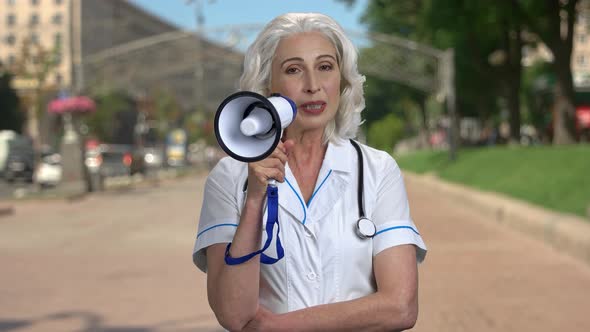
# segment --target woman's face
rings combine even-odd
[[[283,38],[278,45],[272,62],[271,85],[271,93],[279,93],[292,99],[297,106],[297,115],[295,121],[291,124],[290,128],[302,130],[312,130],[317,129],[323,131],[329,121],[335,117],[340,101],[340,83],[341,79],[340,70],[337,61],[336,50],[330,41],[319,32],[305,32]]]

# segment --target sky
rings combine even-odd
[[[252,24],[265,24],[278,15],[288,12],[319,12],[332,17],[346,30],[358,32],[366,31],[359,21],[368,0],[356,0],[355,6],[349,7],[344,3],[334,0],[201,0],[204,17],[204,28],[219,28],[229,25]],[[129,0],[146,10],[180,27],[187,29],[195,29],[196,24],[195,3],[187,5],[188,0]]]

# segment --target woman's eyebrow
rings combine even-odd
[[[304,59],[300,57],[292,57],[282,61],[280,65],[281,67],[286,63],[290,61],[297,61],[304,62]],[[324,58],[329,58],[336,62],[337,62],[337,60],[333,55],[329,54],[323,54],[316,57],[316,60],[320,60]]]
[[[327,54],[323,54],[325,55],[321,55],[316,58],[318,60],[322,59],[323,58],[331,58],[332,60],[337,62],[337,60],[333,55]]]
[[[286,62],[293,61],[299,61],[303,62],[304,61],[303,58],[297,57],[291,57],[293,58],[289,58],[282,61],[280,65],[282,67]]]

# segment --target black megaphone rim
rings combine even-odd
[[[214,122],[214,129],[216,138],[218,143],[224,152],[234,159],[247,163],[260,161],[270,156],[278,144],[282,133],[281,121],[277,111],[272,103],[264,96],[254,92],[248,91],[240,91],[229,96],[221,103],[216,112]],[[242,97],[252,97],[257,99],[257,101],[262,103],[270,112],[273,122],[273,127],[276,131],[277,134],[269,150],[260,155],[255,157],[245,157],[235,153],[225,144],[221,138],[221,135],[219,131],[219,121],[220,115],[227,104],[236,99]]]

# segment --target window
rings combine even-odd
[[[52,22],[57,25],[60,25],[62,22],[62,15],[59,13],[55,14],[52,18]]]
[[[39,35],[36,33],[32,33],[30,37],[31,43],[37,45],[39,44]]]
[[[7,62],[9,66],[13,66],[16,62],[16,60],[15,56],[11,54],[11,55],[8,56],[8,60]]]
[[[7,17],[7,26],[14,26],[16,23],[16,16],[13,14],[9,14]]]
[[[54,61],[56,65],[60,65],[62,61],[62,56],[60,51],[58,51],[55,55]]]
[[[16,0],[7,0],[8,5],[15,5]]]
[[[38,14],[32,14],[30,18],[30,26],[35,26],[39,24],[39,18]]]
[[[586,62],[585,57],[584,55],[580,55],[577,57],[577,61],[578,65],[585,65]]]
[[[35,5],[39,5],[39,0],[31,0],[31,4],[37,6]]]
[[[64,2],[61,0],[54,0],[54,2],[56,5],[60,5]]]
[[[57,73],[55,76],[55,82],[59,85],[61,85],[63,81],[63,76],[61,74]]]
[[[55,33],[54,38],[54,46],[58,48],[60,48],[62,44],[63,38],[61,33]]]
[[[11,46],[15,44],[16,42],[16,37],[12,34],[10,34],[6,36],[5,40],[6,44],[11,45]]]

